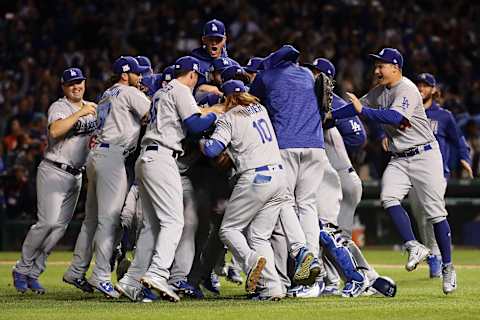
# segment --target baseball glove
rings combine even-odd
[[[332,110],[333,95],[334,81],[333,79],[322,72],[316,78],[314,87],[319,109],[322,116]]]

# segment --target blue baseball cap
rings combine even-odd
[[[384,62],[392,64],[397,65],[400,69],[403,68],[403,57],[400,52],[396,49],[392,48],[384,48],[377,54],[370,54],[368,55],[374,59],[379,60],[380,60]]]
[[[143,73],[143,75],[152,74],[153,74],[153,71],[151,62],[149,58],[145,56],[138,56],[134,58],[138,61],[138,62],[140,66],[147,67],[148,67],[148,70]]]
[[[162,79],[162,75],[160,74],[151,74],[142,77],[140,83],[147,88],[148,88],[147,95],[151,97],[155,94],[156,91],[162,87],[161,83]]]
[[[217,71],[221,72],[228,67],[233,66],[238,66],[238,63],[235,61],[229,58],[225,57],[214,59],[210,66],[209,71],[214,72],[212,71]]]
[[[152,66],[151,62],[149,58],[145,56],[137,56],[135,58],[141,66],[145,66],[151,68],[152,68]]]
[[[64,84],[65,84],[76,81],[82,81],[86,79],[81,70],[82,69],[76,68],[67,68],[63,73],[61,79],[61,83]]]
[[[122,56],[116,60],[113,65],[113,70],[115,74],[130,73],[142,74],[150,69],[149,67],[141,66],[138,61],[134,58],[130,56]]]
[[[256,73],[258,72],[258,68],[259,66],[263,60],[263,58],[257,57],[252,57],[248,62],[244,68],[245,71],[251,73]]]
[[[194,57],[190,56],[185,56],[176,60],[175,64],[173,65],[175,72],[188,71],[194,71],[201,75],[203,74],[200,71],[200,63],[198,59]]]
[[[214,19],[209,21],[204,25],[203,32],[203,36],[208,37],[220,37],[225,38],[226,36],[225,28],[224,23],[216,19]]]
[[[230,80],[226,82],[221,86],[221,89],[225,96],[228,96],[234,93],[246,92],[248,90],[247,89],[242,81],[238,80]]]
[[[423,82],[432,87],[435,87],[436,85],[436,80],[434,76],[432,74],[428,73],[422,73],[417,76],[417,83]]]
[[[200,105],[204,105],[206,104],[210,106],[217,104],[220,102],[221,96],[217,94],[213,93],[208,93],[198,101],[199,106]]]
[[[242,67],[238,66],[230,66],[226,68],[221,72],[221,78],[223,82],[225,82],[233,79],[237,74],[241,74],[244,73],[244,69]]]
[[[172,65],[165,68],[162,73],[162,81],[164,81],[168,82],[174,79],[174,66]]]
[[[334,65],[328,59],[324,58],[317,58],[312,62],[311,66],[312,66],[321,72],[325,74],[330,77],[334,78],[336,74],[336,71]]]

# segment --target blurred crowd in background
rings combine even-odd
[[[5,206],[11,218],[28,218],[35,214],[35,176],[46,142],[46,113],[50,104],[61,96],[59,77],[66,67],[79,66],[87,76],[86,100],[96,101],[107,85],[114,59],[122,55],[146,55],[151,59],[157,72],[200,45],[203,24],[213,18],[221,19],[227,27],[228,55],[244,66],[251,56],[265,56],[285,44],[292,44],[301,51],[301,61],[308,62],[317,57],[325,57],[333,61],[337,68],[336,91],[342,96],[347,90],[362,96],[372,84],[372,68],[366,54],[378,51],[381,47],[394,47],[401,51],[405,59],[404,75],[413,79],[417,73],[430,72],[438,79],[440,94],[437,101],[453,112],[471,148],[474,176],[480,177],[480,25],[475,17],[480,16],[480,4],[469,1],[386,1],[368,0],[319,1],[299,0],[269,1],[231,0],[167,1],[127,0],[105,1],[2,1],[0,12],[0,205]],[[386,156],[375,137],[370,136],[364,148],[351,155],[362,180],[380,179]],[[457,171],[452,176],[461,178],[461,172]],[[81,201],[78,210],[83,208]]]

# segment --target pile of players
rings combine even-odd
[[[360,100],[350,93],[350,104],[331,92],[322,79],[335,79],[335,67],[325,58],[316,59],[310,64],[298,65],[299,52],[288,44],[264,58],[254,57],[243,67],[227,55],[225,26],[220,20],[210,20],[204,27],[201,47],[180,58],[160,74],[153,74],[149,58],[122,56],[115,61],[110,86],[103,94],[98,104],[83,100],[86,79],[79,68],[67,68],[60,79],[65,96],[52,104],[48,112],[49,144],[37,175],[38,221],[27,234],[20,258],[12,272],[15,289],[23,293],[29,290],[41,294],[46,291],[37,279],[46,268],[46,260],[70,222],[79,196],[84,168],[88,179],[86,213],[70,265],[62,280],[90,294],[95,289],[112,298],[125,296],[132,301],[152,301],[160,298],[174,302],[183,297],[204,298],[202,288],[219,294],[219,282],[215,275],[224,272],[216,266],[225,254],[225,245],[233,255],[232,264],[225,272],[227,279],[239,284],[244,282],[248,298],[256,300],[277,300],[287,296],[300,298],[333,295],[348,297],[377,294],[392,297],[396,295],[396,286],[392,279],[380,276],[368,263],[352,239],[354,213],[362,194],[361,182],[348,157],[347,149],[360,147],[365,141],[365,131],[359,115],[381,125],[385,135],[385,147],[392,155],[382,181],[382,202],[404,241],[408,252],[407,271],[413,271],[421,261],[428,260],[432,277],[442,277],[443,290],[446,295],[456,290],[456,275],[452,264],[450,231],[443,199],[448,171],[441,153],[449,142],[462,149],[461,164],[470,173],[468,150],[450,114],[432,101],[436,80],[428,73],[418,78],[419,89],[402,75],[403,59],[398,50],[386,48],[373,56],[378,85]],[[214,166],[204,184],[207,189],[213,180],[224,179],[228,196],[216,197],[215,212],[206,220],[198,217],[197,194],[190,178],[198,162],[206,158],[213,159]],[[421,245],[413,234],[410,221],[400,202],[409,192],[416,200],[418,222],[426,234]],[[424,109],[430,117],[439,117],[433,133]],[[207,236],[199,243],[198,228],[208,229]],[[134,258],[131,262],[125,257],[126,251],[134,248]],[[88,281],[86,275],[95,254],[95,264]],[[116,265],[118,282],[112,284],[112,272]]]

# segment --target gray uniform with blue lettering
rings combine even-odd
[[[409,157],[399,157],[393,156],[388,165],[382,178],[382,187],[381,198],[384,208],[399,205],[401,201],[408,193],[410,189],[414,189],[429,219],[433,223],[441,222],[448,214],[445,208],[444,195],[446,187],[446,182],[444,178],[442,156],[426,115],[421,95],[414,83],[404,76],[397,84],[390,88],[383,86],[377,86],[361,99],[362,103],[374,108],[389,109],[397,111],[410,122],[411,126],[403,130],[392,125],[383,125],[389,141],[389,150],[393,153],[404,152],[413,148],[418,148],[419,154]]]
[[[125,167],[125,157],[135,148],[140,132],[141,120],[147,113],[150,107],[150,102],[144,94],[135,87],[117,83],[105,91],[97,108],[97,144],[90,154],[87,164],[88,187],[86,205],[86,215],[79,235],[77,239],[72,262],[65,275],[68,278],[80,278],[85,276],[92,258],[93,246],[95,249],[96,263],[89,282],[96,286],[100,282],[111,281],[110,261],[117,232],[120,226],[120,214],[125,201],[128,189],[127,177]]]
[[[259,255],[264,256],[267,261],[259,286],[262,295],[269,296],[283,295],[283,291],[279,276],[275,268],[274,255],[270,241],[271,236],[278,219],[281,210],[288,205],[288,201],[285,172],[280,165],[282,161],[276,137],[266,109],[258,104],[253,104],[247,107],[238,106],[228,111],[218,122],[212,138],[222,142],[230,152],[238,175],[238,179],[226,208],[220,231],[220,238],[226,244],[246,273],[250,270]]]
[[[36,278],[45,270],[47,257],[64,234],[73,214],[80,192],[81,187],[82,175],[73,175],[45,160],[40,163],[37,173],[37,190],[38,222],[32,226],[25,239],[22,249],[22,255],[15,268],[17,272]],[[47,149],[45,153],[44,158],[55,162],[71,166],[78,169],[84,166],[89,152],[88,145],[91,135],[96,127],[96,117],[89,115],[80,118],[70,131],[63,137],[54,139],[49,136]],[[65,98],[61,98],[52,104],[48,111],[48,124],[51,125],[55,121],[67,118],[79,110],[77,106],[73,105]]]
[[[170,276],[169,270],[172,264],[179,241],[181,237],[184,224],[183,207],[183,196],[182,184],[178,165],[173,156],[173,152],[183,152],[181,141],[186,137],[187,131],[183,123],[184,120],[200,112],[192,94],[192,90],[177,80],[173,80],[163,88],[157,91],[153,98],[147,129],[142,141],[142,152],[136,164],[136,174],[139,184],[139,191],[142,202],[144,216],[143,227],[140,232],[134,259],[127,273],[120,282],[134,287],[141,288],[140,280],[142,276],[158,281],[167,281]],[[155,146],[157,150],[145,150],[150,146]]]

